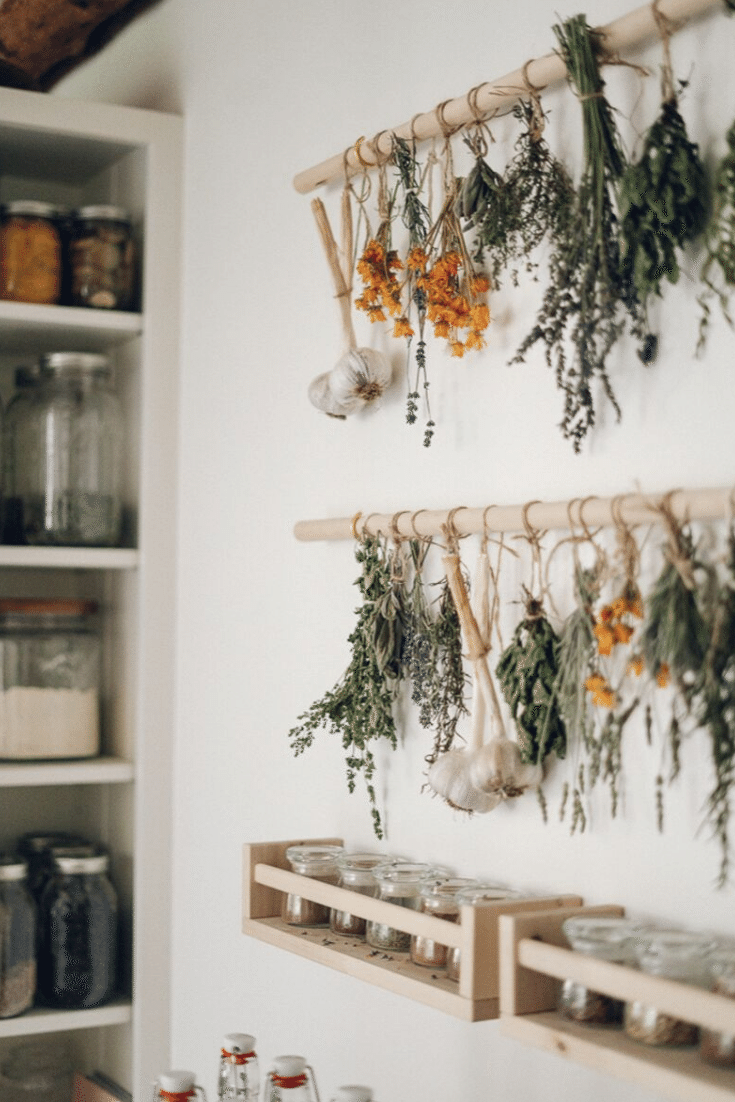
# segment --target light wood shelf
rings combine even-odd
[[[502,916],[499,920],[501,987],[500,1001],[502,1033],[515,1039],[598,1071],[638,1084],[679,1102],[733,1102],[735,1098],[735,1069],[714,1068],[700,1059],[697,1047],[680,1048],[652,1047],[632,1040],[620,1026],[584,1024],[566,1019],[555,1010],[561,980],[567,978],[616,999],[641,1002],[682,1020],[735,1035],[735,1000],[717,994],[598,959],[568,949],[561,925],[570,914],[623,914],[621,907],[606,906]]]
[[[68,1010],[64,1011],[38,1008],[17,1017],[0,1020],[0,1038],[14,1037],[108,1026],[129,1023],[132,1019],[133,1013],[132,1002],[128,999],[119,999],[101,1007],[85,1010]]]
[[[243,933],[356,978],[467,1021],[491,1020],[499,1016],[499,989],[498,920],[502,913],[523,913],[533,909],[578,906],[582,903],[579,896],[504,901],[479,907],[463,906],[458,924],[289,872],[285,854],[289,845],[342,844],[339,838],[246,844],[243,850]],[[377,951],[361,939],[334,934],[328,927],[303,928],[289,925],[280,918],[283,894],[291,892],[320,904],[383,923],[410,934],[422,935],[461,951],[459,983],[449,980],[443,970],[414,965],[407,953]]]
[[[135,775],[134,763],[123,759],[111,757],[99,757],[91,759],[67,761],[19,762],[0,762],[0,788],[22,787],[59,786],[87,784],[111,784],[132,782]]]

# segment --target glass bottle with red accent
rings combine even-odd
[[[272,1069],[267,1074],[264,1084],[263,1102],[320,1102],[313,1070],[303,1056],[287,1055],[274,1058]]]
[[[240,1033],[228,1033],[223,1039],[220,1058],[218,1081],[218,1100],[233,1099],[242,1102],[258,1102],[260,1085],[258,1059],[255,1048],[255,1038],[251,1035]]]
[[[154,1102],[188,1102],[192,1099],[199,1098],[206,1102],[206,1095],[204,1089],[196,1084],[196,1077],[193,1072],[178,1069],[169,1071],[160,1075],[154,1086],[153,1097]]]

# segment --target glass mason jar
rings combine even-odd
[[[459,921],[459,905],[457,901],[457,895],[460,891],[477,886],[477,881],[470,878],[457,877],[424,884],[420,889],[419,896],[420,904],[418,909],[423,912],[448,921],[455,922]],[[410,957],[414,964],[435,968],[444,968],[447,961],[448,947],[422,935],[413,934],[410,940]]]
[[[135,253],[129,213],[121,207],[108,205],[91,205],[80,208],[74,215],[69,248],[70,257],[71,303],[77,306],[121,310],[131,310],[133,304]]]
[[[695,986],[708,987],[710,978],[709,958],[716,946],[715,942],[705,935],[679,930],[652,931],[638,941],[635,950],[639,966],[645,972]],[[699,1033],[697,1026],[664,1013],[639,1001],[625,1003],[624,1014],[624,1031],[633,1039],[650,1046],[680,1046],[697,1044]]]
[[[495,904],[503,901],[524,898],[519,891],[492,884],[480,883],[475,886],[468,887],[458,892],[456,898],[457,907],[461,912],[461,907],[465,905],[479,906]],[[446,966],[446,978],[459,983],[461,962],[461,950],[457,947],[450,947],[447,953]],[[461,913],[459,917],[461,922]]]
[[[264,1085],[264,1102],[319,1102],[319,1096],[312,1068],[302,1056],[289,1055],[276,1057],[273,1062],[273,1068],[268,1072]]]
[[[563,921],[562,928],[572,949],[597,958],[632,967],[637,967],[635,947],[637,938],[641,937],[644,931],[641,925],[623,917],[596,917],[576,916]],[[562,1015],[572,1020],[594,1024],[621,1023],[623,1018],[623,1002],[602,993],[595,991],[576,981],[565,979],[562,984],[557,1007]]]
[[[47,833],[30,832],[21,836],[17,843],[17,850],[27,863],[28,868],[27,887],[38,906],[41,896],[53,869],[53,852],[56,847],[69,847],[89,844],[80,836],[61,832]]]
[[[91,618],[98,608],[93,601],[69,600],[0,599],[0,759],[26,760],[91,757],[99,754],[100,646],[99,637]]]
[[[0,1019],[13,1017],[21,1014],[33,1004],[36,988],[36,908],[27,886],[27,863],[17,854],[1,854],[0,859]]]
[[[420,890],[423,882],[433,876],[438,879],[441,875],[441,871],[427,864],[410,862],[396,862],[378,866],[373,873],[378,885],[378,898],[399,906],[415,910],[420,909]],[[392,951],[409,952],[411,935],[385,923],[369,920],[366,924],[366,940],[373,948]]]
[[[77,1060],[73,1057],[68,1044],[45,1034],[42,1038],[23,1042],[3,1053],[3,1061],[0,1067],[0,1097],[6,1102],[69,1102],[73,1093],[73,1075]]]
[[[293,871],[301,875],[337,885],[338,880],[337,859],[344,854],[344,847],[336,845],[297,845],[289,847],[286,851],[286,857]],[[283,898],[282,913],[283,921],[291,925],[309,927],[327,925],[330,920],[330,907],[314,902],[294,893],[286,893]]]
[[[735,1068],[735,1035],[703,1028],[700,1032],[700,1057],[708,1063],[727,1068]],[[709,960],[710,984],[713,991],[729,998],[735,998],[735,948],[715,950]]]
[[[2,431],[2,454],[3,530],[2,543],[12,545],[23,544],[25,540],[23,526],[22,507],[17,488],[16,469],[20,457],[29,453],[26,445],[16,446],[16,437],[18,422],[23,423],[25,409],[32,399],[33,389],[38,385],[41,375],[40,364],[17,366],[14,375],[14,391],[3,418]]]
[[[251,1035],[240,1033],[231,1033],[224,1036],[221,1050],[218,1077],[218,1099],[234,1099],[243,1102],[258,1102],[260,1089],[258,1058],[255,1049],[256,1045],[255,1038]]]
[[[152,1096],[154,1102],[189,1102],[197,1096],[206,1102],[206,1095],[204,1089],[196,1084],[196,1074],[187,1070],[175,1069],[160,1075],[154,1085]]]
[[[17,200],[5,204],[0,231],[0,299],[42,304],[55,304],[61,299],[63,270],[63,247],[60,227],[61,211],[53,204],[30,200]]]
[[[41,381],[16,424],[15,458],[16,484],[22,507],[24,538],[30,544],[77,546],[112,546],[120,543],[122,520],[122,473],[123,429],[121,407],[111,385],[111,368],[107,356],[89,353],[57,352],[41,357]]]
[[[102,1005],[114,995],[116,980],[118,924],[116,894],[107,875],[109,860],[105,853],[93,856],[57,856],[55,873],[49,882],[42,898],[40,920],[41,929],[38,980],[39,995],[45,1005],[59,1009],[86,1009]]]
[[[337,859],[338,881],[339,886],[365,896],[374,897],[378,894],[378,884],[372,870],[390,861],[386,854],[353,853],[340,855]],[[365,937],[366,920],[356,915],[332,908],[330,912],[330,927],[333,932],[347,936]]]

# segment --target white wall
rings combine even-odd
[[[437,434],[430,450],[421,447],[421,429],[405,425],[401,353],[390,345],[399,381],[376,412],[338,424],[319,415],[305,401],[308,381],[334,363],[340,349],[339,317],[308,202],[290,187],[293,174],[356,141],[551,49],[556,9],[542,0],[529,0],[522,8],[470,0],[454,9],[436,0],[289,3],[285,0],[164,1],[94,60],[67,78],[54,92],[185,112],[187,147],[180,513],[179,716],[176,775],[173,1064],[195,1068],[212,1096],[220,1034],[234,1029],[254,1032],[264,1063],[280,1052],[304,1052],[316,1068],[324,1096],[342,1082],[369,1082],[380,1099],[488,1098],[490,1090],[517,1100],[650,1099],[651,1095],[505,1041],[495,1023],[467,1025],[247,939],[239,933],[241,842],[339,833],[349,846],[374,846],[364,797],[345,793],[341,748],[323,736],[308,754],[295,761],[285,736],[298,714],[335,682],[344,667],[356,599],[356,569],[349,543],[298,544],[291,527],[300,518],[459,505],[482,505],[731,482],[734,336],[716,316],[706,358],[694,360],[698,313],[695,284],[687,273],[651,313],[662,339],[657,363],[644,369],[625,343],[612,368],[624,415],[618,426],[607,412],[579,458],[559,436],[560,398],[539,349],[522,368],[505,365],[533,320],[534,288],[498,294],[489,350],[460,364],[430,350]],[[533,798],[468,821],[419,791],[427,736],[410,720],[400,752],[382,760],[379,788],[384,797],[390,849],[525,887],[580,892],[591,902],[620,902],[631,912],[735,933],[731,892],[716,892],[717,847],[698,829],[706,775],[704,737],[695,734],[685,744],[685,780],[670,794],[666,833],[657,834],[652,799],[657,754],[646,750],[640,725],[629,729],[623,816],[611,820],[604,797],[593,803],[593,828],[573,838],[555,816],[544,826]],[[677,73],[692,80],[683,107],[692,134],[711,163],[735,114],[735,84],[728,80],[734,25],[718,14],[679,35],[673,48]],[[657,84],[617,70],[609,74],[609,93],[642,129],[655,109]],[[549,95],[555,148],[573,160],[577,154],[578,106],[569,93]],[[590,0],[585,12],[593,25],[627,11],[629,0]],[[507,635],[524,572],[510,564],[503,581]],[[513,128],[498,122],[491,159],[501,168],[512,148]],[[551,807],[557,807],[563,769],[548,784]],[[359,323],[359,342],[381,344],[380,334]],[[654,48],[636,58],[658,68],[659,52]],[[338,188],[324,194],[336,222]],[[468,540],[462,548],[470,566],[477,548]]]

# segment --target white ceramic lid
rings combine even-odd
[[[307,1061],[303,1056],[293,1055],[282,1055],[274,1058],[273,1065],[276,1074],[282,1077],[287,1078],[295,1077],[304,1074],[307,1066]]]
[[[255,1051],[256,1041],[254,1036],[243,1033],[227,1033],[223,1039],[222,1046],[227,1052],[235,1054],[245,1054]]]
[[[190,1071],[178,1069],[176,1070],[171,1070],[159,1076],[158,1084],[160,1088],[168,1093],[184,1093],[192,1089],[195,1084],[195,1074]]]

